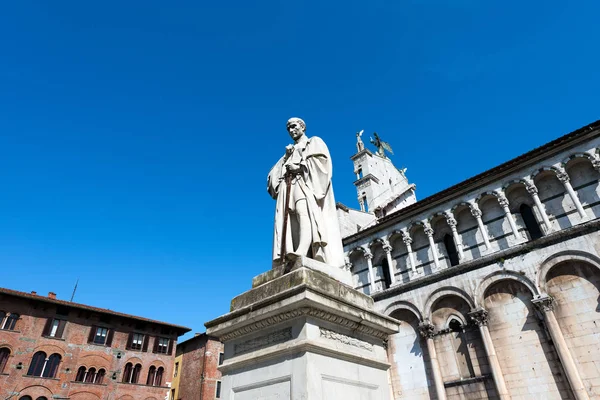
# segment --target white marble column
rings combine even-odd
[[[577,194],[573,188],[570,182],[570,178],[566,171],[560,169],[557,173],[557,177],[564,186],[571,199],[575,205],[577,210],[579,214],[582,219],[587,219],[586,213],[579,199]]]
[[[435,242],[433,237],[434,231],[431,227],[428,222],[424,222],[423,224],[424,228],[424,231],[428,238],[432,254],[435,267],[438,269],[440,268],[439,260],[439,256]]]
[[[365,210],[365,204],[364,197],[359,195],[358,200],[360,206],[360,210],[363,212],[367,212]]]
[[[504,377],[488,327],[488,312],[485,310],[480,308],[468,314],[479,328],[482,340],[490,366],[498,395],[501,400],[510,400],[511,398],[506,385]]]
[[[497,197],[499,204],[502,208],[508,220],[512,230],[515,239],[519,240],[518,228],[515,220],[513,215],[510,210],[509,206],[509,202],[505,195],[501,191],[497,191]]]
[[[382,238],[383,247],[384,253],[385,251],[388,266],[389,276],[390,274],[391,285],[394,285],[396,281],[392,258],[391,253],[393,249],[389,242],[387,240],[383,239]]]
[[[586,390],[576,366],[575,362],[569,350],[558,322],[553,311],[554,305],[554,299],[547,295],[543,295],[531,301],[540,310],[546,323],[546,327],[549,332],[573,393],[576,400],[587,400],[590,398]]]
[[[469,203],[469,206],[471,213],[476,220],[480,231],[482,235],[486,249],[490,249],[490,245],[489,236],[486,228],[482,220],[482,213],[477,204],[473,203]]]
[[[414,253],[412,249],[412,239],[407,232],[402,231],[402,239],[405,244],[407,248],[410,271],[414,274],[416,273],[416,261]]]
[[[545,208],[542,203],[538,195],[538,190],[533,181],[527,180],[525,185],[526,189],[533,199],[535,204],[537,207],[542,217],[547,233],[549,233],[553,230],[548,217],[546,213]]]
[[[453,238],[455,243],[460,260],[464,260],[463,246],[462,242],[457,230],[457,222],[453,215],[451,211],[446,211],[445,214],[446,220],[451,229]]]
[[[427,348],[429,355],[437,398],[439,400],[447,400],[446,392],[437,355],[433,338],[435,334],[433,325],[427,321],[420,323],[419,326],[419,332],[426,342]]]
[[[369,281],[370,293],[376,292],[375,291],[375,277],[372,263],[373,255],[369,249],[365,248],[363,251],[363,254],[367,262],[368,267]]]

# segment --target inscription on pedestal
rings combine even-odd
[[[371,351],[373,350],[373,346],[366,342],[353,337],[336,332],[322,327],[320,327],[320,336],[328,339],[337,341],[347,345],[356,347]]]
[[[235,355],[252,351],[274,344],[282,343],[292,338],[292,332],[291,328],[292,327],[273,332],[267,335],[248,340],[238,344],[234,344],[234,353]]]

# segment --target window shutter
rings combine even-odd
[[[149,335],[144,335],[143,338],[143,345],[142,350],[143,352],[147,352],[148,348],[148,344],[150,339]]]
[[[65,320],[59,320],[59,325],[56,333],[56,337],[58,338],[62,338],[66,324],[67,321]]]
[[[131,349],[132,344],[133,340],[133,337],[134,333],[132,332],[130,332],[128,338],[127,344],[126,345],[126,349]]]
[[[113,337],[114,333],[114,329],[109,329],[107,335],[106,344],[105,342],[106,346],[110,347],[112,344]]]
[[[45,324],[44,328],[42,332],[42,336],[48,336],[50,332],[51,326],[53,319],[54,318],[48,318]]]
[[[174,343],[173,339],[169,339],[167,354],[167,355],[171,355],[172,353],[173,341]]]
[[[159,340],[158,337],[154,337],[153,352],[153,353],[157,353],[158,349],[158,344]]]
[[[88,343],[94,342],[93,341],[96,334],[97,327],[93,325],[92,324],[90,331],[90,333],[88,339]]]

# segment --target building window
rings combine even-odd
[[[103,382],[104,377],[106,373],[105,369],[99,369],[97,373],[96,374],[96,378],[94,382],[96,384],[102,384]]]
[[[216,389],[215,398],[217,399],[221,398],[221,381],[217,381],[216,384]]]
[[[134,350],[136,350],[147,351],[147,336],[143,334],[133,332],[129,334],[127,349]]]
[[[49,318],[47,321],[41,336],[43,336],[58,338],[62,338],[66,324],[66,320],[55,318]]]
[[[34,354],[27,375],[31,376],[35,376],[49,378],[54,378],[58,370],[58,366],[61,360],[61,356],[58,354],[52,354],[50,357],[46,358],[46,353],[40,351]]]
[[[78,370],[75,379],[76,382],[82,382],[85,380],[86,374],[86,368],[83,366],[80,366]]]
[[[178,373],[179,366],[179,362],[176,362],[174,368],[174,377],[177,377]],[[1,373],[1,369],[0,371]]]
[[[133,370],[132,378],[131,379],[131,383],[138,383],[141,372],[142,367],[141,364],[136,364],[136,365]]]
[[[219,355],[218,365],[222,365],[224,361],[224,353],[222,352],[220,352]]]
[[[113,329],[109,329],[104,327],[92,326],[90,332],[89,338],[87,342],[100,345],[105,345],[109,347],[111,346],[114,332]]]
[[[453,238],[451,234],[446,234],[443,239],[444,245],[450,261],[450,266],[455,266],[459,264],[459,258],[457,249]]]
[[[23,396],[18,399],[20,400],[31,400],[33,399],[29,396]]]
[[[543,234],[533,212],[532,208],[526,204],[522,204],[519,210],[521,214],[524,223],[529,234],[531,240],[537,239],[543,236]]]
[[[156,375],[156,368],[155,366],[151,366],[148,373],[146,385],[154,386],[155,379]]]
[[[172,342],[170,339],[161,337],[156,337],[155,339],[153,352],[156,353],[165,354],[169,354],[170,356],[172,349]]]
[[[125,366],[123,374],[123,378],[122,382],[125,383],[131,383],[132,374],[133,370],[133,366],[132,363],[127,363]]]
[[[383,259],[381,266],[383,278],[384,289],[390,288],[392,280],[391,278],[389,265],[387,259]]]
[[[3,373],[4,370],[10,356],[10,350],[7,348],[0,348],[0,374]]]
[[[2,330],[15,330],[15,327],[17,322],[20,317],[20,315],[16,313],[10,313],[6,318],[2,318],[3,320],[1,327]],[[4,315],[6,315],[5,312]],[[0,316],[2,316],[1,313]]]

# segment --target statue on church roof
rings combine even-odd
[[[371,138],[370,142],[377,147],[377,154],[381,156],[382,157],[386,157],[385,152],[386,151],[393,155],[393,152],[391,146],[386,142],[381,140],[379,136],[375,131],[374,133],[375,139]]]
[[[362,140],[361,139],[362,133],[363,135],[364,130],[360,130],[362,131],[356,133],[357,141],[357,151],[360,152],[363,150],[364,150],[364,144]]]
[[[302,119],[292,118],[287,121],[287,130],[294,142],[286,147],[285,153],[273,167],[268,176],[268,192],[276,201],[276,205],[273,250],[273,263],[274,267],[303,256],[340,268],[345,265],[343,248],[332,186],[332,165],[329,151],[323,140],[315,136],[309,138],[305,135],[306,125]]]

